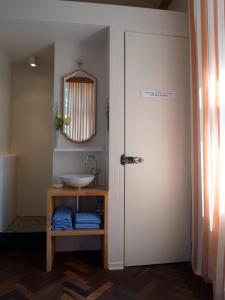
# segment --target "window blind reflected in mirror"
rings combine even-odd
[[[69,121],[69,125],[65,124],[63,128],[63,132],[66,136],[69,139],[76,142],[84,142],[90,140],[93,135],[95,135],[96,121],[96,83],[94,78],[87,77],[73,76],[64,80],[64,98],[63,109],[64,119]],[[80,72],[85,73],[81,71],[77,71]]]

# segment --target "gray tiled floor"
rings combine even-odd
[[[16,217],[16,218],[9,226],[5,231],[6,232],[45,232],[46,230],[46,217],[32,216],[28,216],[30,217],[24,216],[26,217]]]

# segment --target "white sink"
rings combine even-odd
[[[66,175],[63,175],[62,178],[63,182],[68,185],[74,187],[80,188],[88,185],[93,181],[95,176],[94,175],[84,174],[70,174]]]

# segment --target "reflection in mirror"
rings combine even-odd
[[[85,142],[91,139],[96,133],[96,78],[83,71],[79,70],[65,77],[64,76],[63,85],[64,90],[63,105],[63,120],[70,120],[69,125],[64,124],[63,129],[64,135],[70,140],[76,142]]]

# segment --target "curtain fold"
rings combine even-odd
[[[75,140],[79,142],[82,142],[90,139],[95,132],[95,97],[93,85],[93,82],[87,82],[67,81],[67,94],[64,101],[65,101],[66,105],[64,103],[64,117],[71,120],[71,126],[64,126],[64,131],[71,140]]]
[[[202,276],[205,280],[213,282],[214,299],[219,300],[225,299],[224,283],[225,275],[225,5],[224,0],[189,0],[189,14],[191,42],[192,112],[192,156],[193,166],[192,170],[193,184],[193,238],[192,265],[195,273]]]

